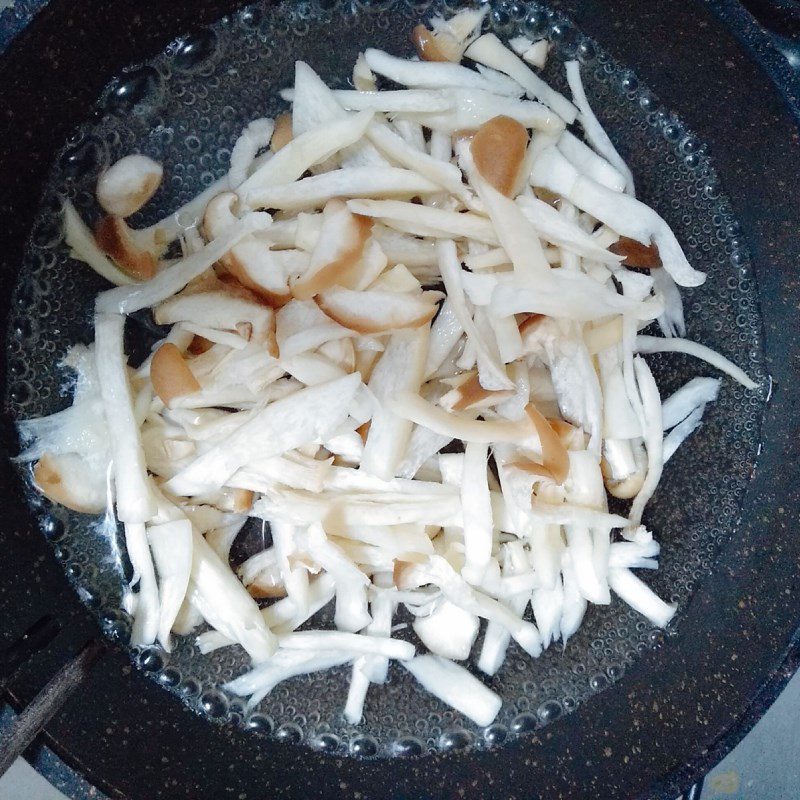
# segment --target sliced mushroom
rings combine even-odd
[[[133,214],[146,204],[149,199],[155,194],[162,180],[163,174],[162,166],[147,156],[136,154],[123,157],[101,174],[96,187],[96,195],[99,203],[109,215],[125,218]]]
[[[288,144],[293,138],[293,127],[292,114],[288,112],[284,112],[278,116],[275,123],[275,128],[270,143],[271,150],[276,153]]]
[[[467,373],[463,382],[449,391],[440,399],[439,404],[448,411],[481,410],[491,407],[513,396],[514,390],[502,390],[492,391],[481,387],[477,373]]]
[[[55,455],[45,453],[32,470],[34,482],[38,489],[51,501],[78,512],[93,514],[99,513],[105,508],[106,502],[105,484],[91,478],[90,472],[83,458],[77,454],[67,454]]]
[[[200,355],[210,350],[214,345],[215,343],[201,336],[195,335],[188,347],[187,350],[191,355]]]
[[[201,291],[184,292],[173,297],[155,308],[154,317],[158,324],[191,323],[224,331],[236,331],[249,340],[264,344],[271,355],[277,355],[277,345],[275,339],[275,314],[273,309],[260,303],[254,294],[237,285],[227,286],[218,280],[216,289]]]
[[[233,490],[233,513],[242,514],[248,513],[251,509],[254,501],[254,492],[250,490],[238,488]]]
[[[343,326],[363,334],[378,333],[403,328],[417,328],[428,323],[436,313],[435,300],[428,299],[431,295],[438,300],[439,294],[431,292],[427,292],[414,295],[379,291],[369,291],[357,292],[341,288],[334,288],[320,294],[316,299],[317,304],[326,315]]]
[[[499,192],[507,197],[511,197],[519,183],[520,172],[525,160],[529,139],[527,129],[520,123],[508,116],[496,116],[479,127],[472,138],[470,147],[475,166],[482,177]]]
[[[288,279],[280,261],[270,250],[270,244],[252,235],[239,242],[220,262],[221,266],[243,286],[253,292],[270,305],[276,307],[284,305],[291,297],[288,285]],[[237,219],[233,212],[233,207],[238,199],[234,192],[225,192],[215,197],[209,202],[204,215],[203,225],[206,236],[210,239],[216,238]]]
[[[460,62],[464,50],[453,37],[446,33],[436,34],[420,23],[412,31],[412,41],[421,60],[432,62]]]
[[[610,495],[620,499],[631,499],[637,495],[643,486],[647,473],[647,456],[641,439],[632,440],[618,439],[606,439],[603,444],[603,457],[601,463],[605,486]]]
[[[611,253],[625,257],[622,263],[626,266],[647,269],[659,268],[663,266],[656,244],[645,245],[633,239],[623,236],[608,248]]]
[[[303,300],[312,298],[319,293],[333,286],[346,284],[351,276],[354,276],[372,230],[373,219],[353,214],[342,200],[332,200],[327,203],[323,212],[323,221],[319,236],[311,255],[311,260],[308,270],[291,284],[291,290],[294,297]]]
[[[155,394],[168,406],[176,398],[199,391],[201,387],[179,350],[174,344],[167,342],[159,347],[153,356],[150,371],[150,375]]]
[[[150,251],[141,247],[137,242],[133,233],[124,220],[118,216],[107,216],[100,221],[95,230],[95,240],[102,251],[107,255],[124,271],[132,277],[141,280],[149,280],[155,273],[157,260],[154,254]]]
[[[568,451],[548,421],[532,403],[527,405],[525,411],[535,427],[540,440],[544,466],[552,475],[554,481],[559,484],[563,483],[569,473],[570,463]]]
[[[352,337],[324,342],[319,348],[319,353],[329,359],[330,361],[339,366],[347,373],[351,373],[355,370],[356,362],[356,355]]]

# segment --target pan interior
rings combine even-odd
[[[92,193],[99,170],[131,151],[146,153],[165,165],[165,182],[152,202],[130,222],[135,226],[152,223],[185,202],[226,172],[233,143],[248,120],[285,110],[276,91],[292,84],[294,60],[308,61],[330,85],[346,87],[356,55],[368,45],[410,56],[409,31],[418,21],[459,8],[442,3],[416,4],[399,1],[334,4],[328,0],[306,0],[294,3],[254,4],[195,34],[177,39],[153,60],[132,66],[110,82],[97,102],[96,113],[70,138],[52,169],[16,288],[7,345],[10,375],[6,405],[17,419],[49,414],[69,405],[70,381],[58,364],[70,344],[91,342],[93,298],[104,282],[83,264],[70,260],[60,230],[60,198],[67,195],[91,224],[100,216]],[[591,714],[591,695],[619,680],[647,647],[668,646],[670,635],[682,635],[680,612],[667,638],[616,600],[608,607],[592,607],[583,625],[564,650],[554,646],[534,662],[512,643],[505,665],[488,684],[505,700],[496,724],[482,731],[420,689],[405,671],[393,665],[388,684],[370,689],[362,725],[353,728],[341,717],[350,673],[344,668],[282,683],[249,715],[242,702],[219,691],[219,685],[248,667],[245,654],[234,647],[201,656],[189,637],[178,640],[170,655],[154,650],[132,654],[141,667],[196,710],[217,721],[238,725],[326,751],[363,756],[411,755],[458,748],[494,746],[541,727],[580,706]],[[757,291],[739,229],[704,145],[657,101],[631,70],[619,65],[563,18],[539,4],[495,4],[486,24],[505,39],[522,34],[554,43],[544,77],[564,92],[563,61],[578,57],[590,101],[636,177],[638,194],[671,224],[694,266],[709,274],[704,287],[683,291],[689,337],[718,349],[765,384]],[[718,402],[709,407],[702,427],[670,462],[644,519],[663,546],[659,572],[644,577],[661,596],[685,606],[698,582],[712,568],[719,546],[736,533],[741,500],[756,463],[764,398],[725,380]],[[109,633],[124,640],[131,621],[119,607],[128,566],[121,538],[105,533],[97,521],[45,504],[31,491],[28,496],[74,585]],[[694,376],[714,372],[680,355],[649,357],[664,397]],[[128,352],[141,359],[158,332],[147,317],[139,315],[128,324]],[[242,535],[231,556],[238,562],[263,543],[261,528],[254,526]]]

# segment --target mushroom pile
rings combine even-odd
[[[134,575],[123,601],[133,618],[132,645],[171,648],[173,635],[195,635],[202,652],[241,646],[253,667],[225,685],[254,706],[283,679],[348,663],[352,674],[343,713],[352,725],[361,722],[369,686],[385,682],[391,660],[404,667],[424,688],[481,726],[492,722],[502,702],[482,677],[498,674],[512,641],[533,658],[576,632],[589,604],[609,604],[614,594],[657,626],[667,626],[675,611],[632,571],[657,568],[659,545],[641,520],[666,462],[696,428],[721,388],[719,377],[694,378],[663,403],[645,353],[682,352],[702,359],[752,390],[756,384],[723,356],[686,339],[680,290],[703,283],[663,218],[635,197],[633,176],[589,107],[577,61],[566,64],[571,100],[551,88],[537,73],[547,55],[548,43],[480,34],[484,11],[465,11],[412,31],[419,58],[403,59],[372,48],[358,56],[349,90],[332,90],[307,63],[297,62],[294,86],[281,92],[292,111],[249,123],[232,149],[229,172],[184,207],[150,228],[134,229],[125,221],[157,192],[164,170],[146,156],[129,154],[99,177],[96,199],[107,214],[92,231],[68,201],[63,211],[70,253],[115,285],[96,297],[94,344],[70,348],[62,363],[76,375],[73,403],[66,411],[18,424],[36,487],[55,503],[120,524]],[[165,333],[143,364],[130,367],[122,345],[126,316],[148,308]],[[264,550],[232,566],[230,547],[249,518],[264,526]],[[322,629],[316,614],[333,603],[333,627]],[[609,512],[608,495],[630,502],[625,514]],[[664,336],[639,334],[656,322]]]

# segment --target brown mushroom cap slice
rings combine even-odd
[[[316,299],[317,305],[329,317],[345,327],[363,334],[377,333],[404,328],[417,328],[428,323],[436,313],[436,304],[427,296],[440,297],[435,293],[425,293],[413,294],[370,290],[359,292],[341,288],[333,288],[321,293]]]
[[[112,165],[100,175],[96,189],[96,195],[99,203],[109,215],[125,218],[133,214],[145,205],[157,190],[162,181],[163,167],[148,156],[134,154],[123,157]]]
[[[412,31],[411,39],[421,60],[432,62],[460,62],[464,48],[451,36],[445,33],[435,34],[422,24],[418,24]]]
[[[292,114],[288,112],[284,112],[278,116],[275,123],[275,128],[270,143],[270,147],[273,152],[278,152],[290,142],[293,138],[293,127]]]
[[[107,255],[124,271],[131,276],[139,280],[147,280],[153,277],[156,267],[156,258],[153,253],[140,247],[135,240],[131,230],[120,216],[107,216],[100,221],[95,230],[95,240],[102,251]]]
[[[308,270],[290,285],[293,297],[303,300],[310,299],[319,293],[333,286],[347,281],[357,268],[372,230],[373,220],[352,213],[343,201],[335,199],[328,202],[323,211],[323,220],[319,236],[311,256],[311,260]]]
[[[481,386],[477,372],[468,374],[465,380],[442,397],[439,402],[442,407],[450,411],[476,410],[489,408],[513,396],[514,390],[488,390]]]
[[[254,293],[265,302],[274,307],[280,307],[291,299],[287,278],[281,265],[271,252],[269,243],[254,236],[248,236],[238,244],[220,260],[219,265],[232,276],[243,286]],[[223,192],[210,200],[204,213],[203,226],[207,238],[214,239],[221,235],[223,231],[237,219],[233,212],[233,206],[239,200],[235,192]]]
[[[623,256],[623,265],[643,269],[651,269],[663,266],[656,244],[645,245],[633,239],[623,236],[615,243],[609,246],[609,251],[616,255]]]
[[[106,505],[106,488],[104,483],[99,483],[91,477],[90,472],[83,458],[77,454],[68,454],[56,455],[45,453],[33,468],[33,479],[38,490],[53,502],[81,513],[96,514],[102,512]]]
[[[512,196],[518,184],[519,175],[526,156],[529,139],[527,129],[520,123],[510,117],[501,115],[489,120],[478,128],[471,140],[470,149],[477,171],[489,184],[506,197]]]
[[[151,380],[155,393],[168,407],[173,399],[199,391],[201,387],[176,345],[168,342],[159,347],[154,354],[151,362],[150,373]]]
[[[541,443],[543,465],[551,474],[555,483],[562,484],[569,473],[570,464],[568,451],[546,418],[539,411],[533,403],[526,405],[526,412],[535,427]]]

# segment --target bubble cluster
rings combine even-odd
[[[118,158],[136,150],[165,164],[165,180],[152,202],[130,220],[133,227],[150,224],[184,203],[226,172],[235,139],[249,120],[284,110],[276,91],[292,84],[295,58],[307,61],[332,85],[346,87],[357,53],[368,45],[408,54],[408,31],[419,19],[459,8],[461,1],[359,0],[352,6],[321,0],[287,4],[258,3],[192,35],[179,38],[150,63],[125,70],[102,91],[93,118],[73,134],[53,166],[14,295],[7,345],[9,372],[7,407],[19,418],[51,413],[69,404],[69,383],[58,363],[72,343],[92,341],[92,298],[105,284],[91,270],[67,257],[58,214],[64,196],[71,198],[90,225],[100,216],[92,195],[99,171]],[[563,654],[557,645],[533,662],[512,643],[504,668],[486,683],[504,698],[503,709],[493,725],[482,731],[419,688],[403,669],[392,665],[387,684],[369,690],[363,725],[350,726],[341,715],[350,673],[347,667],[282,683],[253,710],[220,686],[247,668],[247,656],[232,647],[201,656],[190,637],[177,639],[169,656],[152,647],[131,655],[140,668],[208,719],[323,751],[360,758],[415,757],[428,752],[498,747],[556,720],[624,676],[628,667],[648,648],[668,646],[668,637],[618,602],[592,609]],[[544,76],[559,90],[567,92],[562,61],[578,57],[589,99],[636,177],[638,195],[662,214],[685,246],[693,265],[709,274],[705,286],[684,292],[689,337],[717,348],[759,380],[765,379],[757,294],[747,250],[705,145],[652,95],[631,69],[617,64],[558,13],[541,5],[505,0],[493,4],[485,25],[504,37],[521,34],[551,40],[554,48]],[[734,527],[758,447],[764,398],[725,381],[718,402],[708,409],[703,426],[669,464],[645,519],[663,545],[660,570],[645,579],[664,597],[684,605]],[[28,497],[70,578],[93,609],[107,635],[126,643],[132,620],[120,607],[128,565],[122,539],[81,515],[50,506],[31,490]],[[650,360],[664,396],[690,378],[710,371],[681,355],[658,355]],[[145,347],[158,332],[139,318],[133,328]],[[687,474],[702,491],[687,491]]]

